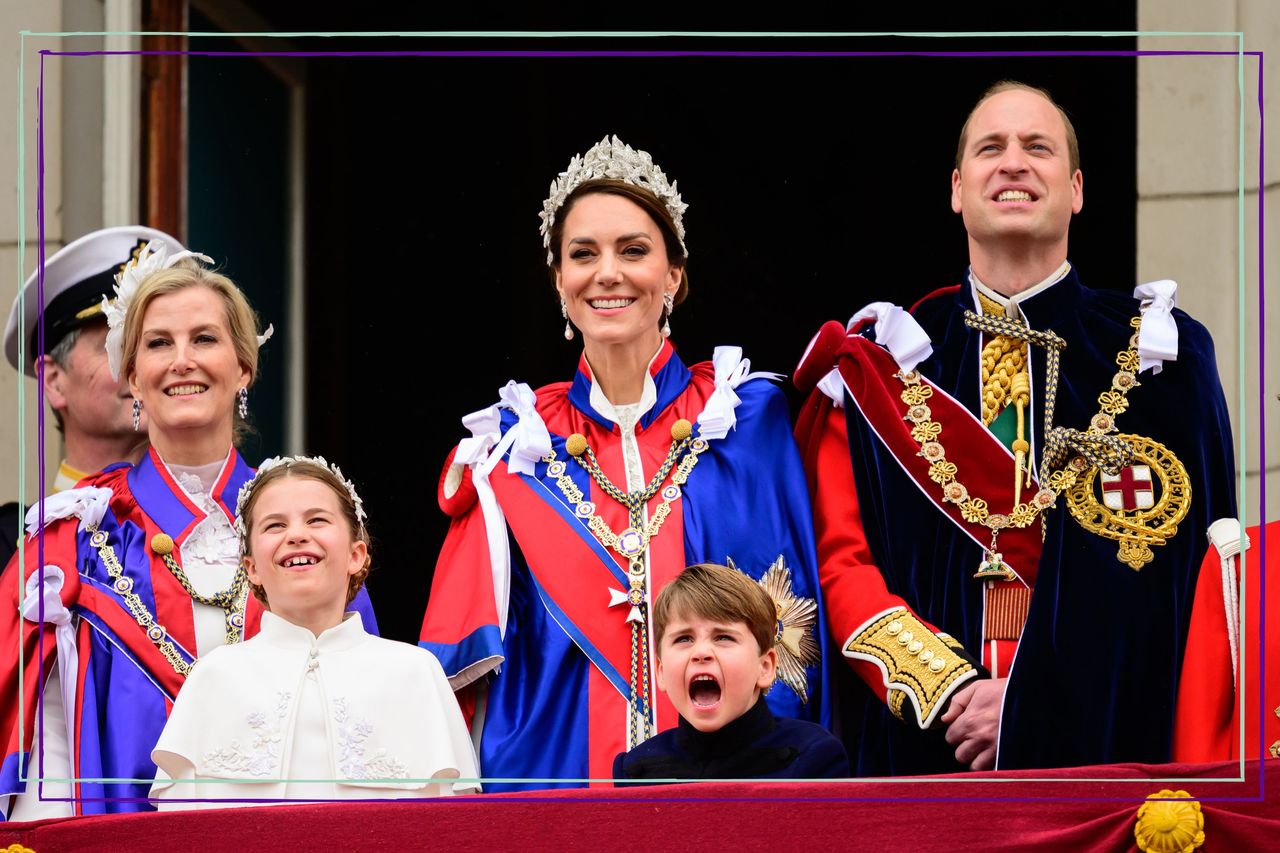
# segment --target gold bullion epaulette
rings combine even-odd
[[[963,683],[980,675],[972,659],[960,643],[947,634],[933,632],[905,607],[899,607],[876,616],[853,634],[843,646],[843,654],[847,657],[871,661],[880,667],[888,691],[887,702],[891,712],[900,720],[907,721],[903,706],[909,699],[914,710],[913,723],[924,729],[929,727],[949,696]]]

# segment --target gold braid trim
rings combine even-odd
[[[1027,342],[1003,335],[996,335],[989,338],[984,346],[981,356],[983,389],[982,394],[982,415],[984,424],[989,426],[1001,412],[1010,399],[1010,389],[1013,377],[1025,370]],[[978,298],[984,314],[1005,317],[1004,307],[979,292]]]
[[[133,589],[133,580],[124,575],[123,568],[109,540],[108,534],[99,530],[97,524],[88,524],[85,529],[90,535],[90,545],[98,551],[99,557],[112,580],[112,587],[123,599],[127,608],[155,646],[178,674],[185,677],[189,674],[192,665],[185,661],[170,638],[165,628],[156,621],[155,617]]]
[[[916,712],[912,721],[922,729],[927,728],[946,699],[956,687],[978,674],[962,646],[947,634],[935,634],[906,608],[897,608],[878,617],[848,640],[843,649],[844,656],[873,661],[882,667],[889,692],[886,700],[890,710],[897,718],[906,722],[904,707],[909,693]]]

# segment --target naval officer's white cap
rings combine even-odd
[[[184,250],[178,240],[157,229],[137,225],[111,227],[91,232],[70,243],[46,259],[44,267],[44,354],[48,354],[67,333],[102,316],[101,303],[103,296],[112,296],[115,276],[148,242],[157,241],[166,246],[170,254]],[[38,345],[37,331],[42,307],[37,297],[39,268],[30,275],[13,303],[4,332],[4,351],[10,365],[30,376],[34,376],[34,360]],[[26,335],[24,364],[18,364],[19,321]]]

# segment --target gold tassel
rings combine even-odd
[[[1016,407],[1017,426],[1016,437],[1012,444],[1015,457],[1015,479],[1014,506],[1017,507],[1021,502],[1021,493],[1023,486],[1023,474],[1025,465],[1026,486],[1030,487],[1030,467],[1026,463],[1029,447],[1025,437],[1025,408],[1030,402],[1029,374],[1023,370],[1012,377],[1010,388],[1012,401]]]

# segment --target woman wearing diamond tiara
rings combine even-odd
[[[265,460],[254,478],[241,488],[237,502],[237,528],[248,578],[255,597],[268,608],[255,638],[205,654],[186,682],[152,755],[160,769],[151,792],[163,810],[247,804],[262,800],[404,798],[447,795],[477,789],[473,748],[456,701],[438,661],[422,648],[369,636],[358,613],[343,613],[369,574],[370,554],[364,507],[352,483],[322,458],[288,457]]]
[[[438,500],[453,520],[435,574],[420,643],[438,656],[470,714],[485,777],[581,781],[610,778],[613,757],[676,723],[677,714],[655,686],[648,606],[656,592],[688,564],[726,560],[763,584],[778,604],[781,630],[779,680],[767,699],[776,714],[829,722],[830,697],[821,680],[825,650],[807,489],[776,375],[753,373],[737,347],[717,347],[713,361],[686,367],[668,340],[672,312],[688,292],[682,197],[649,156],[612,137],[591,148],[554,181],[541,215],[547,260],[566,322],[564,337],[583,336],[583,355],[574,379],[533,391],[526,385],[508,382],[495,406],[463,419],[473,436],[461,442],[446,466]]]
[[[247,395],[257,373],[259,347],[271,334],[258,335],[256,315],[233,281],[203,266],[210,258],[187,251],[172,256],[154,242],[117,276],[114,301],[103,300],[109,327],[106,344],[112,374],[126,376],[134,399],[135,427],[145,409],[150,450],[136,466],[114,465],[43,502],[44,536],[39,544],[40,504],[28,514],[24,597],[17,601],[17,579],[2,578],[10,603],[0,617],[0,639],[22,649],[24,703],[7,703],[0,719],[0,736],[9,740],[0,779],[0,794],[18,794],[12,819],[150,809],[144,799],[155,770],[149,754],[164,725],[168,708],[197,657],[224,643],[235,643],[257,631],[262,609],[250,598],[233,525],[236,492],[252,473],[232,444],[247,415]],[[40,777],[84,779],[60,794],[75,801],[40,800],[37,792]],[[19,691],[18,661],[11,654],[0,666],[0,685],[11,697]],[[42,725],[35,725],[40,673],[44,674]],[[44,796],[56,795],[52,783],[44,787]]]

